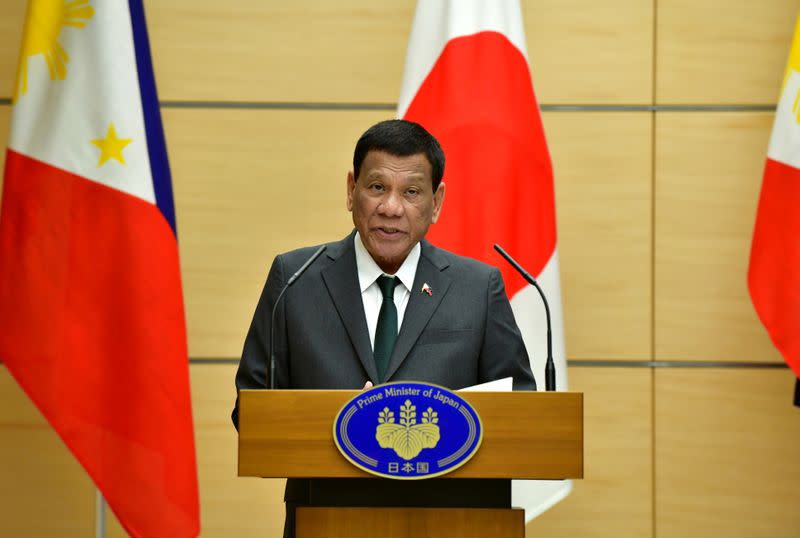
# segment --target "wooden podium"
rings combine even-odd
[[[421,482],[464,479],[562,479],[583,477],[583,394],[568,392],[459,392],[460,396],[469,402],[481,417],[484,433],[482,445],[473,458],[461,467],[443,477]],[[242,390],[240,395],[238,475],[275,478],[369,478],[393,482],[375,477],[353,466],[340,454],[333,441],[332,429],[336,413],[359,391],[259,390]],[[297,538],[316,537],[351,537],[378,532],[382,538],[405,537],[524,537],[524,515],[522,510],[513,508],[351,507],[313,507],[297,508]]]

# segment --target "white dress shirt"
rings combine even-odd
[[[362,300],[364,308],[370,340],[373,349],[378,318],[383,299],[381,291],[376,281],[378,277],[384,275],[397,277],[401,282],[394,289],[394,301],[398,316],[398,333],[402,324],[405,311],[413,285],[421,250],[419,242],[414,246],[398,270],[394,275],[389,275],[383,272],[370,255],[363,243],[357,231],[354,238],[355,254]]]

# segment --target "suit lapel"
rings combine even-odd
[[[333,263],[321,272],[324,282],[349,336],[358,357],[372,382],[377,384],[377,372],[372,352],[358,279],[358,274],[353,243],[354,234],[352,234],[328,250],[328,257],[332,259]]]
[[[387,382],[401,365],[416,342],[445,295],[452,281],[442,272],[448,265],[447,261],[439,254],[438,250],[423,239],[421,243],[422,249],[415,277],[414,283],[404,315],[400,332],[386,374]],[[432,291],[430,295],[421,290],[426,283]]]

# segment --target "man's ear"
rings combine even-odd
[[[434,208],[431,222],[433,223],[437,222],[442,209],[443,204],[445,195],[445,189],[446,187],[444,182],[441,182],[438,187],[434,195]]]
[[[347,184],[346,203],[348,211],[352,211],[353,205],[353,195],[356,184],[353,171],[349,171],[347,175]]]

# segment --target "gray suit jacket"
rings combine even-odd
[[[376,385],[383,381],[418,380],[438,384],[454,390],[475,384],[511,376],[516,390],[536,390],[536,384],[530,369],[528,356],[506,295],[500,272],[496,268],[437,248],[423,240],[415,279],[385,380],[378,380],[357,275],[353,232],[343,240],[327,244],[326,250],[286,292],[278,307],[275,333],[276,387],[296,389],[361,389],[368,379]],[[271,312],[279,293],[289,278],[318,247],[308,247],[277,256],[273,263],[247,335],[236,379],[236,390],[268,387],[270,322]],[[314,502],[314,481],[288,480],[286,500],[301,503]],[[238,399],[231,418],[238,427]],[[425,283],[431,288],[431,296],[421,291]],[[346,488],[345,482],[335,482],[336,490]]]

